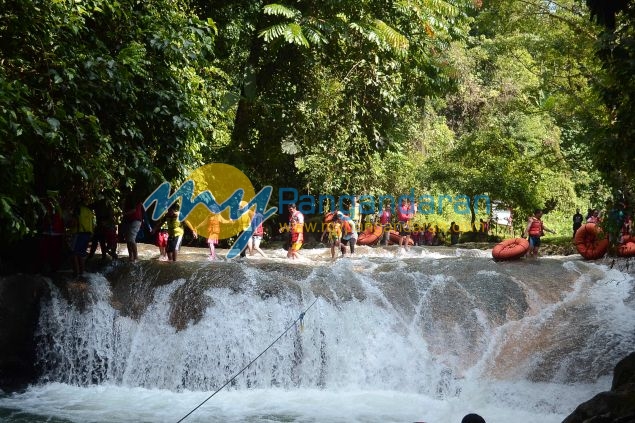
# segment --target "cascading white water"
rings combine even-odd
[[[368,256],[334,263],[294,264],[285,261],[217,264],[184,263],[165,274],[165,263],[145,263],[129,273],[129,279],[113,288],[103,275],[91,274],[86,285],[70,301],[54,288],[42,311],[38,333],[43,382],[21,394],[0,398],[0,407],[30,411],[29,420],[10,417],[8,421],[40,421],[32,415],[54,416],[65,421],[177,421],[262,352],[314,302],[305,317],[225,389],[185,421],[398,422],[458,422],[466,412],[478,412],[490,422],[529,421],[560,422],[577,404],[609,386],[612,366],[635,347],[635,303],[632,278],[626,273],[573,260],[543,259],[538,263],[495,263],[484,257],[441,257],[424,252],[418,257]],[[126,289],[130,298],[120,297]]]
[[[43,339],[42,362],[46,367],[45,380],[81,385],[102,382],[138,387],[180,390],[211,390],[221,385],[259,353],[298,318],[300,314],[315,298],[310,291],[302,292],[304,299],[288,292],[262,299],[257,288],[258,272],[251,272],[242,286],[247,290],[239,295],[227,287],[205,291],[214,305],[208,308],[202,320],[179,331],[170,324],[171,296],[186,283],[182,278],[154,290],[154,300],[138,321],[120,315],[111,307],[108,281],[101,275],[93,275],[87,288],[93,302],[83,311],[71,305],[55,291],[41,319],[38,335]],[[235,388],[305,388],[358,389],[363,387],[421,392],[429,391],[431,371],[424,340],[415,326],[403,321],[402,317],[380,305],[386,301],[376,292],[373,298],[355,299],[333,303],[319,298],[303,319],[302,324],[295,327],[231,385]],[[300,284],[308,288],[317,276],[313,275]],[[341,264],[341,272],[348,270]]]

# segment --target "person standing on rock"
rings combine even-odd
[[[573,216],[572,221],[573,219],[573,237],[575,237],[575,235],[576,231],[580,228],[583,222],[584,218],[580,212],[580,211],[579,207],[578,209],[577,207],[576,212]]]
[[[544,234],[545,231],[555,234],[553,230],[546,228],[541,220],[543,213],[541,209],[536,209],[533,216],[529,217],[527,226],[523,234],[523,237],[528,235],[530,247],[529,246],[528,256],[537,258],[539,254],[539,248],[541,244],[541,238]]]

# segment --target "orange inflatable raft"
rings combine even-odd
[[[586,223],[579,228],[575,233],[574,242],[577,250],[585,259],[592,260],[602,258],[606,253],[609,246],[609,242],[608,238],[603,236],[602,229],[594,223]]]
[[[397,244],[395,245],[400,245],[401,236],[399,232],[394,230],[390,230],[389,237],[389,243],[392,245]],[[410,246],[414,246],[414,242],[412,238],[408,238],[408,245]]]
[[[618,256],[623,257],[630,257],[635,256],[635,237],[627,235],[622,237],[622,243],[617,248],[616,252]]]
[[[617,255],[621,257],[630,257],[635,256],[635,242],[628,242],[626,243],[621,245],[617,247]]]
[[[374,245],[378,243],[382,236],[383,232],[383,228],[379,225],[373,225],[367,227],[363,232],[359,233],[357,243],[359,245]]]
[[[492,250],[492,255],[495,260],[499,261],[508,260],[512,260],[517,259],[525,255],[529,248],[529,244],[528,240],[521,238],[514,238],[505,240],[496,245]]]

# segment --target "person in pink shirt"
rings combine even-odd
[[[403,198],[400,205],[397,209],[397,216],[400,235],[400,246],[403,246],[406,251],[410,250],[409,249],[409,245],[411,234],[410,221],[414,215],[414,208],[407,199]]]
[[[380,223],[383,229],[383,242],[387,247],[390,236],[390,234],[392,215],[390,204],[386,204],[384,208],[379,217]]]
[[[599,218],[599,211],[596,209],[594,209],[592,215],[587,219],[587,223],[592,223],[596,224],[599,223],[600,219]]]

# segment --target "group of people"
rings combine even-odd
[[[117,223],[113,212],[104,199],[99,199],[90,205],[86,195],[80,194],[74,207],[63,208],[61,199],[56,191],[49,191],[42,199],[45,209],[38,226],[39,255],[41,270],[53,272],[58,270],[62,262],[65,251],[70,251],[73,273],[77,276],[83,274],[86,259],[94,256],[96,250],[99,245],[104,258],[108,255],[115,259],[117,258]]]
[[[113,259],[117,259],[117,222],[111,208],[102,200],[88,206],[84,200],[80,202],[67,226],[71,234],[70,247],[72,253],[74,274],[83,273],[85,259],[93,257],[99,245],[104,259],[109,254]],[[194,239],[198,237],[197,229],[187,220],[179,221],[179,206],[176,202],[161,219],[150,227],[140,202],[134,202],[130,196],[124,204],[120,230],[126,243],[130,262],[138,259],[137,238],[143,223],[147,225],[159,248],[160,260],[176,261],[186,227],[192,232]],[[362,215],[360,203],[354,197],[347,214],[336,210],[319,240],[328,242],[333,260],[337,255],[337,249],[344,257],[348,246],[351,256],[355,252]],[[437,245],[444,242],[444,233],[428,224],[423,231],[413,231],[412,220],[418,209],[405,197],[396,210],[395,222],[399,235],[399,245],[407,251],[411,245]],[[41,224],[41,255],[51,262],[51,266],[55,271],[60,261],[55,253],[60,251],[65,232],[63,215],[55,199],[50,198],[45,201],[47,212]],[[619,227],[618,242],[625,236],[632,233],[632,214],[621,209],[612,209],[603,216],[595,209],[590,209],[585,219],[578,208],[573,217],[573,236],[583,223],[598,223],[606,219],[614,220]],[[260,246],[264,233],[264,217],[260,212],[249,210],[238,219],[242,231],[249,229],[251,233],[247,245],[241,253],[242,257],[256,253],[266,257]],[[304,240],[304,216],[294,203],[288,206],[289,226],[281,227],[280,231],[289,230],[287,258],[297,259]],[[542,237],[545,232],[556,233],[542,223],[543,210],[537,209],[529,218],[522,237],[528,237],[530,245],[528,253],[530,257],[538,257]],[[212,212],[205,222],[208,235],[209,260],[217,260],[216,249],[221,238],[221,225],[236,223]],[[380,242],[387,245],[390,239],[390,229],[395,228],[390,205],[386,205],[377,218],[384,231]],[[451,222],[449,232],[451,244],[456,244],[461,231],[456,222]],[[481,218],[480,232],[488,230]],[[245,207],[248,203],[242,202],[240,207]]]
[[[608,201],[606,205],[606,209],[602,212],[598,209],[588,208],[586,218],[581,214],[579,208],[576,209],[576,213],[573,216],[573,238],[578,229],[585,223],[601,224],[608,233],[610,241],[614,244],[621,244],[633,234],[633,228],[632,213],[625,202],[621,202],[615,207],[612,202]]]
[[[185,228],[190,230],[194,239],[198,239],[198,229],[201,225],[205,225],[208,234],[206,242],[209,249],[208,260],[213,261],[218,259],[216,251],[223,233],[223,225],[233,225],[232,231],[226,231],[237,235],[249,230],[250,232],[247,244],[239,255],[244,258],[247,254],[252,255],[256,252],[262,256],[267,257],[260,247],[264,232],[263,223],[265,218],[259,211],[249,210],[241,215],[237,220],[226,218],[219,213],[212,213],[196,227],[187,219],[179,221],[180,206],[176,202],[168,210],[165,216],[155,224],[152,233],[156,233],[156,244],[160,250],[159,260],[166,261],[176,261],[176,257],[181,245]],[[243,208],[247,206],[248,202],[242,201],[239,206]]]
[[[326,235],[331,249],[331,255],[334,260],[336,257],[336,249],[340,249],[342,257],[346,254],[346,247],[350,247],[350,255],[354,254],[356,245],[358,238],[357,223],[353,218],[342,213],[337,209],[332,216],[332,220],[328,224],[321,237],[321,242],[323,242]]]
[[[320,241],[324,243],[325,237],[330,245],[332,258],[335,259],[337,254],[335,250],[339,249],[343,257],[346,253],[346,247],[348,246],[350,250],[350,256],[354,254],[357,241],[359,236],[358,231],[361,225],[361,217],[362,219],[361,207],[357,202],[357,197],[353,197],[349,213],[345,214],[338,209],[331,214],[331,218],[321,236]],[[400,236],[399,245],[408,250],[410,246],[410,240],[412,232],[410,227],[410,223],[416,211],[416,206],[412,206],[408,199],[403,199],[401,204],[397,209],[397,217],[399,234]],[[383,229],[383,237],[381,241],[387,245],[389,240],[389,233],[392,226],[392,214],[389,205],[386,205],[379,217],[379,223]]]
[[[73,273],[76,277],[84,273],[86,259],[92,258],[100,246],[102,258],[118,259],[117,247],[120,235],[127,246],[129,260],[133,262],[138,260],[137,240],[144,225],[144,231],[156,236],[156,242],[160,249],[162,260],[176,260],[176,253],[179,249],[183,234],[183,225],[188,225],[188,222],[178,222],[178,206],[172,206],[166,215],[152,228],[140,201],[135,201],[132,195],[128,196],[123,203],[121,219],[117,219],[112,206],[103,198],[90,203],[87,196],[80,194],[75,206],[69,208],[65,212],[57,193],[50,191],[42,200],[45,210],[38,227],[38,248],[41,270],[57,271],[61,265],[65,250],[70,251]],[[196,231],[189,225],[193,232],[196,238]]]
[[[431,224],[425,225],[421,230],[411,223],[417,210],[416,205],[412,203],[405,197],[397,208],[395,223],[393,223],[393,217],[390,205],[387,203],[377,218],[383,230],[382,238],[378,241],[382,244],[388,245],[392,228],[396,229],[399,235],[399,246],[408,251],[411,245],[440,245],[445,243],[445,235],[438,227]],[[320,239],[321,243],[326,239],[331,248],[332,259],[336,257],[336,249],[340,249],[342,257],[346,254],[346,247],[350,247],[350,255],[354,254],[356,244],[359,236],[358,232],[361,224],[361,212],[354,196],[348,215],[343,213],[337,209],[329,215],[332,219],[327,225]],[[457,243],[460,232],[459,226],[452,221],[450,228],[453,243]]]

